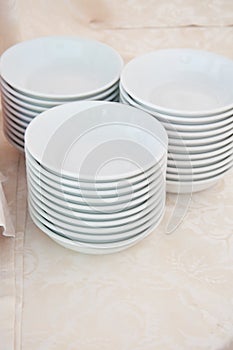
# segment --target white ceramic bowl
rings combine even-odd
[[[64,185],[58,178],[55,182],[47,176],[47,174],[41,172],[40,170],[38,171],[29,158],[27,160],[27,166],[28,170],[38,184],[38,185],[43,186],[44,184],[52,188],[64,196],[66,195],[77,198],[75,197],[85,196],[85,198],[94,197],[107,198],[111,198],[118,197],[122,195],[131,194],[134,192],[141,190],[147,186],[153,184],[158,181],[162,181],[165,179],[165,175],[166,169],[163,169],[153,172],[148,177],[145,173],[145,179],[135,184],[130,182],[128,185],[129,186],[119,187],[117,185],[115,189],[107,189],[103,190],[96,188],[93,184],[93,186],[83,188],[76,184],[72,187]]]
[[[7,119],[9,119],[16,124],[21,126],[21,127],[26,129],[27,125],[28,127],[29,122],[27,122],[20,118],[9,112],[5,106],[2,106],[2,110],[5,115]]]
[[[165,197],[165,187],[159,189],[158,192],[147,201],[135,207],[128,209],[115,212],[102,212],[92,213],[76,212],[77,217],[71,217],[71,215],[66,217],[64,212],[61,212],[61,209],[56,211],[51,210],[51,207],[41,200],[37,200],[34,196],[34,202],[37,203],[38,208],[42,209],[49,214],[56,220],[62,221],[61,226],[65,221],[68,226],[64,228],[75,231],[80,226],[90,227],[95,228],[104,228],[118,227],[119,229],[127,224],[135,222],[146,217],[154,208],[159,206],[164,201]],[[30,194],[30,197],[33,198],[33,194]]]
[[[41,209],[41,203],[39,206],[34,202],[30,198],[29,200],[30,210],[34,215],[36,217],[42,222],[53,230],[58,226],[58,230],[65,230],[66,237],[70,239],[88,243],[108,243],[120,241],[127,239],[141,233],[149,227],[155,222],[157,218],[155,217],[149,220],[142,225],[128,231],[111,234],[100,234],[96,234],[80,233],[79,229],[75,232],[67,230],[65,224],[49,214],[44,210]],[[52,227],[51,222],[55,223]]]
[[[65,208],[61,212],[61,208],[57,205],[51,202],[46,199],[39,197],[36,192],[30,191],[29,194],[29,200],[31,200],[35,203],[37,207],[45,211],[51,218],[51,220],[55,219],[59,220],[60,224],[65,223],[65,224],[74,225],[73,230],[83,234],[101,235],[105,235],[123,233],[130,231],[143,225],[150,220],[153,219],[153,215],[154,211],[153,209],[149,210],[148,213],[137,220],[133,220],[132,222],[127,222],[122,225],[117,225],[109,226],[111,225],[106,225],[102,227],[101,224],[96,225],[95,222],[84,220],[80,220],[79,212]],[[165,195],[163,194],[162,200],[158,201],[154,204],[154,209],[164,204],[165,199]],[[151,201],[148,201],[148,203],[151,208]]]
[[[200,132],[199,135],[201,137],[193,138],[184,138],[183,135],[185,134],[179,135],[181,134],[176,132],[174,133],[168,132],[169,140],[169,145],[185,146],[189,147],[202,146],[213,144],[217,144],[216,143],[226,139],[229,137],[233,136],[233,124],[230,123],[225,130],[217,134],[213,133],[212,132],[212,136],[204,136],[202,138],[202,134]],[[211,132],[210,131],[209,135],[211,134]]]
[[[114,49],[102,43],[87,39],[75,37],[42,37],[14,45],[3,53],[0,64],[1,77],[17,91],[28,96],[45,99],[52,99],[81,98],[85,98],[86,95],[97,94],[106,90],[118,81],[123,64],[121,57]]]
[[[188,155],[187,150],[183,153],[168,153],[168,160],[181,161],[187,162],[199,160],[205,160],[206,162],[213,157],[217,156],[223,153],[233,149],[233,138],[230,138],[229,142],[223,142],[225,143],[220,142],[220,146],[216,148],[216,147],[208,151],[189,154]]]
[[[221,113],[233,108],[233,61],[222,56],[209,52],[201,50],[183,49],[168,49],[155,51],[136,58],[129,62],[124,68],[121,75],[121,83],[127,93],[140,103],[145,104],[153,108],[159,112],[174,115],[197,116],[201,116]]]
[[[63,211],[63,209],[67,209],[70,211],[83,212],[87,212],[87,208],[89,205],[93,212],[104,212],[113,213],[118,212],[122,210],[127,210],[131,208],[141,204],[148,200],[158,192],[161,187],[162,189],[166,181],[156,183],[154,186],[148,186],[145,190],[136,192],[131,195],[126,195],[118,198],[110,199],[91,198],[77,197],[76,200],[68,201],[65,196],[58,196],[55,190],[51,188],[38,186],[36,180],[30,175],[28,175],[28,185],[33,193],[36,193],[38,197],[43,199],[47,204],[51,202],[57,207],[58,206],[57,210]]]
[[[220,149],[228,144],[233,142],[233,135],[227,137],[216,142],[211,142],[207,144],[197,145],[188,145],[182,144],[184,145],[178,144],[180,145],[174,144],[169,144],[169,152],[172,154],[176,154],[181,153],[187,155],[187,154],[192,156],[194,154],[198,154],[198,158],[199,157],[209,152]]]
[[[2,79],[1,80],[1,86],[3,91],[6,91],[11,95],[18,100],[28,104],[31,105],[40,106],[44,107],[51,108],[58,105],[69,102],[73,102],[71,101],[73,100],[68,98],[64,100],[45,100],[31,97],[21,93],[14,89]],[[115,83],[110,87],[106,90],[98,94],[91,95],[85,96],[85,99],[92,100],[98,100],[105,99],[109,96],[114,94],[114,93],[118,92],[119,88],[119,82],[118,82],[116,83]],[[75,101],[79,99],[75,98]]]
[[[186,175],[184,174],[191,175],[205,173],[219,168],[227,164],[233,160],[233,155],[232,151],[228,153],[230,154],[224,156],[217,162],[210,164],[203,165],[199,167],[185,167],[181,168],[179,167],[169,166],[167,167],[167,171],[168,175],[173,174]]]
[[[179,194],[184,194],[197,192],[209,189],[213,186],[224,176],[225,172],[223,172],[219,174],[219,175],[201,180],[197,181],[190,181],[185,182],[179,181],[180,182],[175,181],[171,181],[167,180],[166,184],[166,188],[167,192]]]
[[[168,162],[167,165],[170,170],[172,167],[182,169],[194,168],[192,169],[200,168],[204,168],[207,166],[218,163],[225,158],[232,155],[233,153],[233,146],[232,144],[226,149],[220,149],[220,153],[215,155],[211,157],[205,154],[206,158],[201,158],[201,156],[197,159],[192,159],[191,156],[190,156],[183,160],[178,159],[174,159],[168,158]]]
[[[232,158],[222,166],[220,166],[213,170],[207,171],[203,173],[185,174],[179,174],[169,173],[169,171],[168,169],[167,176],[167,180],[170,181],[185,182],[185,181],[189,182],[194,181],[204,180],[207,178],[218,176],[218,175],[231,169],[233,164]]]
[[[173,115],[159,112],[152,107],[135,100],[128,94],[123,90],[125,89],[120,85],[120,99],[122,103],[125,103],[141,109],[151,114],[163,123],[165,123],[171,128],[181,128],[183,131],[183,128],[188,128],[193,130],[197,129],[198,132],[201,128],[209,130],[209,128],[216,128],[216,123],[222,122],[229,123],[228,119],[233,117],[233,109],[230,109],[225,112],[220,113],[212,115],[213,114],[203,116],[199,115],[192,116],[187,114],[182,115],[178,116],[179,115]]]
[[[40,176],[44,176],[53,182],[56,183],[64,188],[67,188],[72,190],[77,189],[101,191],[108,191],[112,190],[116,191],[116,189],[121,191],[122,190],[129,187],[133,188],[139,184],[148,180],[155,172],[154,166],[146,171],[139,174],[134,177],[110,182],[102,182],[98,183],[94,182],[79,182],[77,177],[73,179],[69,179],[58,175],[50,171],[42,166],[32,157],[27,149],[25,149],[26,156],[27,162],[31,164],[40,175]],[[164,171],[163,178],[165,178],[166,172],[167,154],[165,154],[158,164]]]
[[[41,105],[37,105],[26,103],[21,100],[17,99],[12,95],[9,94],[9,93],[2,89],[2,95],[3,101],[7,103],[7,104],[23,114],[32,116],[33,117],[49,109],[56,106],[60,104],[55,105],[50,107],[44,107]],[[98,100],[109,101],[113,101],[118,98],[118,91],[116,91],[108,95],[99,97],[97,96],[93,98],[87,99],[88,100]]]
[[[39,221],[38,218],[34,216],[32,212],[30,212],[31,217],[35,224],[53,240],[60,245],[68,249],[75,250],[73,251],[89,254],[109,254],[119,252],[132,246],[139,242],[150,234],[159,224],[163,217],[164,211],[164,207],[154,220],[151,226],[147,229],[143,229],[142,232],[134,237],[122,242],[116,243],[97,245],[91,244],[87,244],[71,240],[72,239],[65,238],[56,233],[55,231],[50,229]]]
[[[84,101],[71,103],[53,108],[37,116],[30,124],[26,131],[25,138],[26,147],[33,158],[55,173],[73,179],[78,175],[80,180],[87,181],[105,182],[129,178],[138,175],[156,165],[166,153],[168,141],[166,131],[159,122],[149,115],[137,109],[117,103],[97,102]]]

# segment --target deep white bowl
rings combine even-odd
[[[129,178],[138,175],[156,165],[166,153],[168,141],[166,132],[161,123],[151,116],[137,109],[117,103],[84,101],[66,104],[49,110],[37,116],[30,124],[26,131],[25,138],[26,147],[32,157],[55,173],[73,179],[77,178],[77,173],[80,180],[87,181],[105,182]]]
[[[0,73],[3,79],[17,91],[30,97],[35,98],[50,99],[54,100],[58,99],[60,100],[68,98],[85,98],[85,96],[94,95],[106,90],[119,80],[120,73],[123,66],[123,62],[119,54],[112,48],[103,43],[92,40],[76,37],[44,37],[28,41],[22,42],[11,47],[2,54],[0,64]]]
[[[209,52],[201,50],[185,49],[169,49],[155,51],[136,58],[129,62],[124,68],[121,75],[121,83],[127,93],[137,101],[150,107],[161,113],[184,116],[201,116],[221,113],[233,108],[233,61],[222,56]]]

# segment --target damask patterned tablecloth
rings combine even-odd
[[[0,309],[6,314],[0,313],[0,350],[78,350],[217,350],[233,350],[233,171],[229,171],[216,185],[208,190],[188,196],[168,195],[165,217],[159,227],[147,238],[137,245],[123,252],[107,256],[89,256],[66,250],[53,242],[33,224],[27,212],[24,156],[7,143],[1,131],[0,142],[0,171],[6,178],[4,189],[16,227],[16,239],[6,238],[0,240],[0,256],[8,261],[8,295],[0,292]],[[21,22],[21,38],[26,39],[42,35],[61,34],[83,35],[101,40],[115,47],[126,60],[153,49],[168,47],[193,47],[211,50],[233,58],[232,1],[188,1],[176,0],[171,3],[167,1],[149,1],[146,9],[139,0],[119,1],[119,6],[111,12],[111,1],[101,0],[98,7],[91,1],[35,1],[32,6],[28,0],[20,0]],[[2,305],[9,305],[6,310]],[[150,12],[155,14],[154,20]]]

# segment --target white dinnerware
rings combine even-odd
[[[112,48],[100,42],[88,39],[76,37],[67,37],[43,37],[19,43],[6,50],[1,57],[0,66],[1,90],[3,114],[5,124],[21,124],[22,129],[18,135],[13,133],[13,129],[5,127],[8,140],[16,147],[15,138],[18,144],[17,148],[24,152],[24,135],[27,127],[33,118],[50,108],[73,101],[92,100],[115,101],[119,101],[119,80],[123,62],[119,54]]]
[[[169,138],[167,174],[167,191],[183,193],[194,192],[206,189],[216,183],[232,166],[233,146],[233,62],[229,59],[206,51],[186,49],[171,49],[152,52],[134,59],[126,65],[121,74],[120,91],[120,101],[149,113],[162,123],[166,130]]]
[[[117,103],[100,101],[79,101],[62,105],[45,111],[33,119],[27,129],[25,136],[25,147],[28,187],[28,194],[29,210],[34,223],[51,238],[63,246],[80,252],[97,254],[112,253],[125,249],[135,244],[152,232],[159,223],[163,216],[165,205],[167,152],[168,142],[167,134],[161,123],[148,114],[132,107]]]

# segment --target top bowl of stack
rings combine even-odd
[[[34,117],[48,109],[71,101],[92,100],[114,101],[118,99],[119,78],[123,66],[123,62],[120,56],[114,49],[103,43],[85,38],[60,36],[62,37],[44,37],[22,42],[13,46],[2,54],[0,64],[1,88],[4,122],[4,131],[10,142],[23,151],[24,143],[24,133],[27,126]]]

